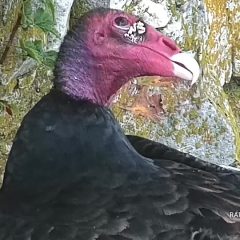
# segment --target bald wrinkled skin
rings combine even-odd
[[[3,186],[0,192],[0,240],[189,240],[240,240],[240,218],[230,213],[240,212],[240,173],[221,168],[155,142],[135,136],[125,136],[118,123],[109,109],[88,99],[77,99],[70,94],[55,86],[49,94],[42,98],[25,117],[16,136],[8,159]],[[103,18],[118,11],[104,10]],[[99,96],[94,100],[104,99]],[[63,47],[60,56],[64,54]],[[91,89],[87,86],[89,95]],[[97,9],[94,13],[99,14]]]

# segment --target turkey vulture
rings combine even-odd
[[[132,77],[153,75],[183,78],[195,82],[198,76],[198,66],[195,60],[183,53],[172,40],[160,33],[137,17],[118,10],[104,9],[95,9],[82,17],[74,29],[68,32],[61,46],[55,69],[54,88],[40,100],[24,118],[15,138],[7,163],[3,184],[0,193],[0,240],[171,240],[240,240],[240,173],[221,168],[174,150],[163,151],[162,145],[149,140],[131,136],[126,137],[110,110],[106,106],[111,96]]]

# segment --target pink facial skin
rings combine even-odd
[[[170,58],[180,53],[181,51],[174,41],[159,32],[149,25],[144,23],[145,32],[141,32],[140,40],[136,42],[132,42],[126,35],[130,27],[140,20],[136,17],[120,11],[113,10],[107,12],[86,16],[67,37],[62,46],[63,55],[60,54],[55,72],[56,78],[55,85],[71,96],[76,99],[86,99],[101,105],[106,105],[110,97],[123,85],[132,78],[142,76],[152,76],[175,77],[174,68],[174,64]]]

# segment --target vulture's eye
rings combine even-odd
[[[114,21],[116,27],[123,29],[126,29],[130,27],[130,25],[128,19],[124,17],[117,17]]]

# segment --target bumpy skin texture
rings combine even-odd
[[[240,176],[236,173],[217,168],[213,165],[202,163],[192,157],[188,158],[180,153],[162,150],[161,145],[153,142],[135,137],[128,137],[142,155],[137,153],[123,133],[111,112],[105,108],[85,101],[76,101],[57,91],[54,90],[46,96],[26,115],[18,132],[10,154],[3,185],[0,194],[0,240],[62,240],[111,240],[151,240],[149,239],[180,240],[192,239],[199,240],[235,240],[240,239],[240,218],[231,218],[229,213],[239,211],[240,207]],[[151,156],[153,159],[145,158],[143,155]]]

